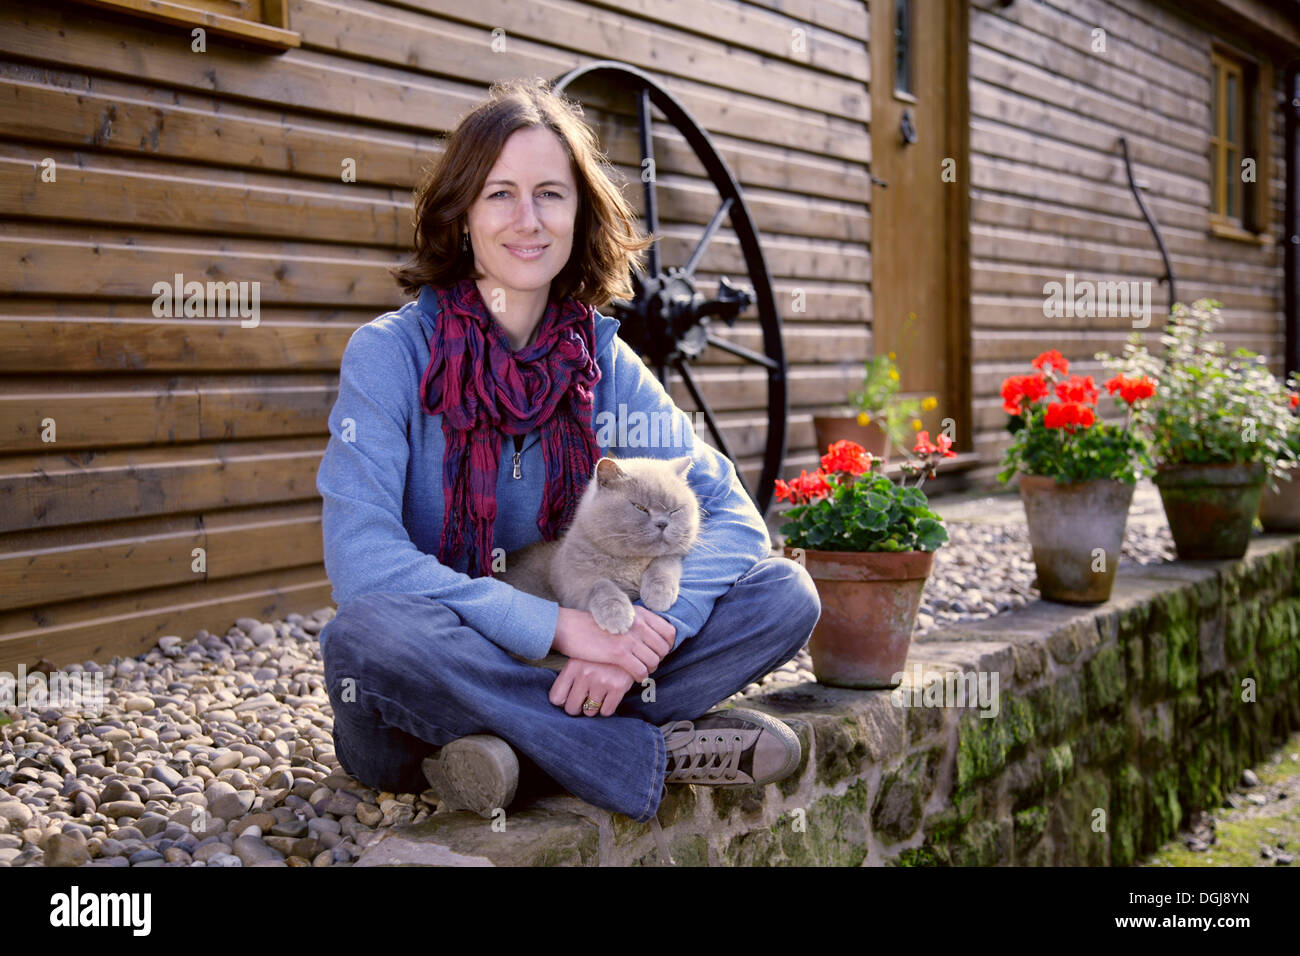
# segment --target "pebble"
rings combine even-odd
[[[91,857],[86,840],[79,832],[56,832],[48,837],[43,846],[45,854],[44,865],[62,867],[79,866],[89,862]]]
[[[233,852],[245,866],[253,865],[258,862],[277,859],[276,851],[259,837],[241,836],[234,840],[233,847]]]
[[[164,764],[156,764],[150,769],[150,774],[153,779],[162,783],[170,789],[174,789],[181,784],[182,778],[181,774]]]
[[[250,790],[238,790],[226,781],[214,781],[208,788],[205,794],[210,812],[215,816],[228,822],[247,813],[250,809],[256,794]]]
[[[119,800],[101,805],[100,811],[116,820],[124,816],[133,818],[141,816],[145,810],[144,805],[137,801]]]
[[[242,754],[236,751],[230,750],[220,754],[212,760],[209,766],[213,773],[219,773],[224,770],[237,768],[243,758]]]

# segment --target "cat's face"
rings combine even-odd
[[[591,534],[609,553],[630,556],[684,555],[696,541],[699,531],[699,502],[685,477],[693,461],[688,456],[668,460],[648,458],[600,459],[579,516]]]

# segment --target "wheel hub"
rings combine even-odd
[[[708,346],[708,330],[713,319],[718,318],[733,327],[737,316],[755,301],[755,292],[747,286],[736,286],[725,276],[720,279],[718,296],[709,299],[698,291],[693,277],[677,267],[670,267],[667,273],[647,278],[634,275],[634,297],[630,300],[616,300],[613,304],[614,311],[621,324],[619,335],[649,361],[659,367],[673,367],[678,359],[696,360]]]

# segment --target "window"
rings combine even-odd
[[[247,2],[232,0],[78,0],[85,4],[150,20],[193,28],[200,27],[214,35],[230,37],[275,50],[282,50],[301,45],[299,34],[288,29],[288,0],[254,0]]]
[[[1210,230],[1221,237],[1271,242],[1267,232],[1268,211],[1269,143],[1267,126],[1271,77],[1269,70],[1222,45],[1218,45],[1211,51],[1209,161],[1210,181]]]
[[[894,12],[895,16],[894,39],[895,62],[894,67],[894,94],[903,94],[905,98],[912,99],[914,94],[912,74],[910,0],[895,0]]]

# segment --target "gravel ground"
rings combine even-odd
[[[104,673],[105,709],[89,720],[57,710],[16,710],[13,722],[0,727],[0,866],[47,865],[147,866],[348,866],[389,826],[422,821],[438,808],[434,792],[397,795],[364,787],[341,770],[333,752],[331,708],[324,687],[318,633],[335,611],[325,607],[306,617],[294,613],[275,623],[243,618],[222,637],[201,630],[192,642],[169,636],[143,656],[67,667]],[[1000,497],[935,507],[947,518],[951,542],[939,551],[924,595],[917,634],[952,622],[978,620],[1036,599],[1033,567],[1018,498]],[[1122,556],[1146,564],[1173,559],[1172,542],[1152,488],[1135,496]],[[773,683],[814,679],[806,648],[792,662],[734,696],[733,701]]]

